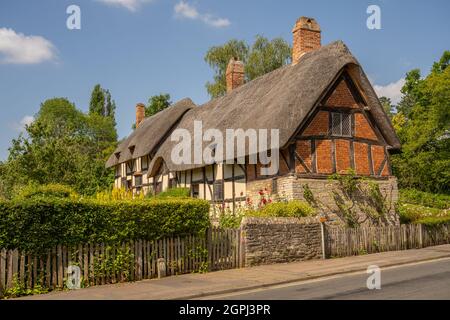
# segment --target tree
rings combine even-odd
[[[383,96],[379,98],[380,102],[383,107],[384,110],[388,116],[388,117],[392,119],[393,114],[393,110],[394,106],[392,104],[391,99]]]
[[[145,117],[149,117],[169,107],[172,103],[170,100],[170,95],[168,94],[158,94],[160,95],[155,95],[149,98],[148,103],[145,109]]]
[[[270,72],[283,66],[290,63],[291,59],[291,47],[286,41],[280,38],[276,38],[271,41],[264,37],[258,35],[249,53],[246,65],[246,70],[245,70],[247,78],[250,81],[260,76]]]
[[[26,127],[26,135],[20,134],[18,138],[13,140],[9,152],[8,160],[0,166],[0,189],[5,197],[11,197],[24,186],[31,184],[45,184],[54,183],[70,185],[81,194],[92,194],[101,189],[109,188],[113,181],[113,173],[105,167],[106,158],[116,145],[117,135],[115,127],[110,118],[95,114],[85,114],[78,110],[73,103],[64,98],[53,98],[42,103],[33,123]]]
[[[211,47],[207,52],[204,59],[213,70],[214,72],[213,82],[207,82],[206,87],[209,95],[213,98],[226,94],[226,69],[230,59],[234,57],[245,63],[245,75],[247,82],[289,63],[291,59],[291,48],[289,44],[281,38],[277,38],[270,40],[262,36],[258,35],[251,47],[243,41],[234,39],[229,41],[223,45]]]
[[[407,74],[405,84],[402,89],[403,97],[397,108],[399,112],[392,118],[402,145],[402,153],[393,156],[392,161],[393,169],[398,178],[401,187],[416,188],[424,191],[444,193],[450,193],[450,140],[448,134],[450,127],[450,70],[448,66],[450,61],[450,52],[446,50],[439,62],[435,63],[429,75],[425,78],[421,79],[419,70],[415,69]]]
[[[169,107],[172,103],[170,100],[170,94],[164,94],[160,93],[162,94],[152,96],[148,99],[148,103],[145,108],[145,117],[149,117]],[[133,130],[136,129],[136,124],[133,124],[132,127]]]
[[[109,90],[106,90],[101,87],[100,84],[96,84],[91,94],[91,98],[89,108],[89,114],[96,114],[100,115],[104,117],[109,117],[115,120],[115,111],[116,107],[115,102],[111,97]]]

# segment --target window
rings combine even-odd
[[[121,165],[117,165],[115,171],[115,176],[116,178],[121,176]]]
[[[148,169],[148,156],[145,156],[141,158],[141,165],[142,171],[144,171]]]
[[[138,187],[142,186],[142,176],[135,176],[135,186]]]
[[[133,160],[129,161],[128,161],[126,165],[126,170],[127,174],[133,173],[135,170],[135,161]]]
[[[345,113],[332,112],[331,115],[331,134],[335,136],[342,136],[351,137],[351,114]]]
[[[223,185],[222,181],[217,181],[213,183],[214,200],[217,201],[223,201],[224,197],[224,194]]]
[[[126,180],[126,191],[128,191],[132,190],[132,180]]]
[[[191,191],[192,197],[197,198],[199,197],[199,184],[192,184],[191,187]]]
[[[169,188],[176,188],[177,186],[177,180],[176,178],[172,178],[170,179],[169,180]]]
[[[162,182],[156,182],[155,184],[154,193],[155,195],[161,193],[162,191],[162,184],[163,186]]]

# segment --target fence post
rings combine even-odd
[[[324,222],[321,221],[320,223],[321,233],[321,237],[322,255],[322,259],[326,259],[326,255],[325,238],[325,229]]]
[[[423,244],[423,233],[422,224],[417,225],[419,226],[419,248],[423,248],[424,247]]]
[[[206,239],[207,243],[206,245],[208,253],[208,260],[207,264],[209,273],[212,269],[212,229],[211,231],[212,227],[211,225],[207,230],[207,235]]]

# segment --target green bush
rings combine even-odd
[[[250,211],[247,215],[251,216],[266,217],[304,217],[313,215],[316,211],[307,203],[302,201],[294,200],[287,202],[278,202],[270,203],[265,206],[261,209],[256,211]]]
[[[400,222],[404,224],[413,223],[422,223],[418,221],[423,221],[425,220],[429,222],[433,219],[438,219],[438,220],[442,218],[449,217],[450,213],[446,210],[439,209],[435,208],[425,207],[420,205],[401,203],[399,203],[396,208],[398,214],[400,218]]]
[[[57,184],[49,184],[45,185],[29,185],[25,187],[20,190],[15,198],[18,199],[46,198],[73,198],[71,199],[79,198],[79,195],[70,187],[65,185]]]
[[[443,217],[430,217],[419,219],[416,223],[422,224],[428,227],[431,227],[440,226],[444,224],[449,224],[450,222],[450,216],[447,216]]]
[[[190,197],[190,189],[188,188],[178,187],[180,188],[171,188],[156,195],[156,196],[153,197],[157,199],[176,198],[186,198]]]
[[[204,232],[209,225],[209,202],[202,200],[181,200],[177,199],[167,200],[152,200],[102,201],[90,199],[80,199],[76,200],[52,198],[35,198],[0,202],[0,248],[16,248],[32,253],[41,252],[58,244],[67,245],[74,245],[82,243],[115,243],[127,240],[136,239],[152,240],[167,236]]]
[[[450,196],[443,194],[435,194],[421,191],[413,189],[400,189],[400,200],[402,203],[406,203],[420,205],[427,207],[437,208],[442,209],[450,209]]]

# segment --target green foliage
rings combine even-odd
[[[189,198],[190,196],[190,188],[178,187],[176,188],[170,188],[165,191],[161,192],[155,196],[153,197],[158,199],[175,198]]]
[[[91,98],[89,108],[89,114],[95,114],[99,115],[103,117],[108,117],[114,120],[115,116],[115,112],[116,106],[114,100],[112,100],[109,90],[106,90],[101,87],[100,84],[96,84],[91,94]]]
[[[42,198],[67,198],[76,199],[80,196],[70,187],[65,185],[57,184],[49,184],[47,185],[29,185],[20,190],[15,198],[16,199],[21,199]]]
[[[447,216],[443,217],[431,217],[423,218],[417,221],[417,223],[421,224],[427,227],[437,227],[445,224],[449,224],[450,222],[450,216]]]
[[[380,97],[379,100],[381,104],[382,105],[384,110],[390,119],[391,117],[392,119],[393,113],[394,106],[392,104],[391,99],[383,96],[384,97]]]
[[[117,245],[107,246],[105,249],[105,254],[101,254],[95,257],[94,265],[95,275],[97,277],[105,277],[110,274],[121,275],[120,281],[129,281],[131,276],[130,271],[132,266],[134,262],[134,254],[131,252],[130,247],[124,247]],[[110,254],[114,248],[115,255]]]
[[[267,217],[295,217],[297,218],[311,216],[315,214],[315,210],[306,202],[295,200],[287,202],[273,202],[268,204],[261,209],[260,210],[252,211],[247,214],[248,216]]]
[[[244,214],[234,214],[231,212],[221,212],[219,216],[219,226],[222,228],[226,229],[231,228],[229,229],[239,228],[243,217],[244,217]]]
[[[149,117],[169,107],[172,103],[170,100],[170,95],[168,94],[158,94],[160,95],[155,95],[150,97],[147,105],[145,108],[145,117]],[[136,129],[136,124],[132,124],[132,129]]]
[[[167,108],[171,105],[170,96],[169,94],[161,94],[150,97],[148,101],[148,104],[145,109],[145,117],[149,117]]]
[[[248,55],[245,70],[246,75],[249,81],[283,66],[290,63],[291,55],[291,47],[283,38],[276,38],[269,40],[261,35],[257,35],[254,43]]]
[[[420,205],[426,207],[436,208],[443,209],[450,209],[450,196],[443,194],[434,194],[421,191],[414,189],[400,189],[400,202],[405,203]]]
[[[412,223],[423,223],[420,221],[427,221],[429,222],[435,219],[438,221],[449,218],[450,216],[450,211],[447,209],[442,209],[426,207],[419,205],[404,203],[399,203],[396,209],[400,217],[400,222],[405,224]]]
[[[381,192],[379,186],[375,181],[357,176],[354,170],[348,170],[346,175],[335,174],[329,177],[330,180],[334,180],[338,182],[339,190],[333,190],[332,195],[335,203],[338,209],[338,213],[350,228],[356,227],[368,220],[374,224],[387,223],[389,218],[389,213],[391,209],[386,198]],[[365,213],[361,216],[359,212]]]
[[[99,190],[110,188],[114,180],[114,173],[110,170],[105,168],[105,162],[116,146],[117,136],[114,122],[111,117],[104,117],[94,112],[87,115],[76,109],[75,105],[64,98],[55,98],[44,101],[32,124],[26,127],[26,135],[21,135],[12,141],[12,145],[9,150],[8,160],[0,166],[0,191],[4,198],[12,198],[18,190],[30,184],[59,184],[70,185],[79,193],[85,195],[91,195]]]
[[[215,74],[212,82],[207,82],[206,87],[209,95],[214,98],[224,95],[226,92],[226,69],[230,59],[234,57],[245,63],[245,74],[246,80],[252,80],[258,77],[289,63],[291,58],[291,49],[288,43],[281,38],[277,38],[270,40],[262,36],[257,35],[254,43],[251,47],[243,41],[233,39],[221,46],[215,46],[210,48],[207,52],[204,59],[213,70]]]
[[[149,200],[104,201],[85,199],[74,200],[53,198],[35,198],[31,199],[17,200],[0,202],[0,248],[14,248],[36,254],[59,244],[68,246],[83,243],[99,243],[114,244],[129,240],[141,239],[152,240],[167,236],[179,235],[202,232],[209,226],[209,205],[208,201],[191,199]]]
[[[310,205],[313,207],[317,207],[317,202],[315,198],[313,193],[308,184],[304,184],[303,187],[303,196],[304,198],[308,203]]]
[[[115,187],[111,190],[107,190],[101,191],[96,193],[95,198],[96,199],[101,201],[122,200],[126,200],[139,199],[141,200],[145,198],[144,194],[142,193],[141,192],[138,196],[132,194],[134,193],[130,190],[126,190],[124,187],[118,188]]]
[[[392,119],[402,144],[402,153],[392,156],[393,173],[398,177],[400,187],[417,189],[428,192],[450,194],[450,141],[449,137],[450,123],[450,69],[448,65],[450,61],[450,51],[445,51],[440,61],[435,63],[428,77],[422,78],[419,69],[412,70],[406,75],[405,84],[401,90],[404,95],[397,107],[398,112]]]
[[[37,284],[31,289],[27,288],[23,282],[19,281],[18,276],[17,274],[14,274],[13,279],[12,287],[7,289],[3,292],[4,296],[4,298],[8,299],[11,298],[16,298],[24,296],[32,295],[37,294],[43,294],[48,292],[48,289],[42,287],[41,285]]]

